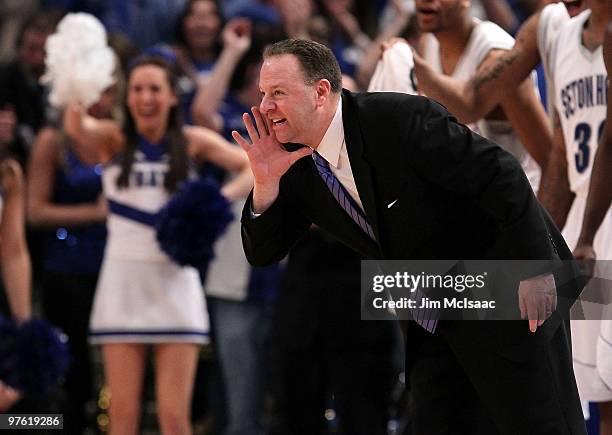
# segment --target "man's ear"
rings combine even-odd
[[[316,96],[316,100],[317,104],[322,104],[328,99],[331,92],[331,86],[330,82],[326,79],[322,79],[317,82],[315,86]]]

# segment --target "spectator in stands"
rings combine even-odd
[[[186,0],[149,0],[145,1],[135,0],[106,0],[102,20],[110,34],[119,33],[127,37],[141,50],[156,44],[172,41],[174,35],[174,31],[181,10]]]
[[[36,133],[45,124],[46,116],[46,95],[44,87],[38,82],[44,72],[45,46],[46,39],[55,30],[56,21],[45,14],[38,14],[24,23],[17,40],[17,58],[13,61],[0,68],[0,110],[4,117],[12,116],[9,112],[13,113],[16,118],[17,123],[12,142],[20,154],[27,155]]]
[[[183,74],[179,80],[181,112],[186,123],[192,123],[190,109],[199,82],[204,81],[212,69],[220,53],[222,44],[220,35],[223,27],[223,18],[220,3],[216,0],[188,0],[179,16],[177,27],[177,44],[172,47]]]
[[[377,26],[377,16],[375,7],[371,2],[356,0],[320,0],[319,10],[331,21],[332,35],[330,47],[339,61],[342,73],[352,76],[356,73],[356,69],[378,31]]]
[[[105,221],[107,213],[106,201],[102,197],[101,173],[102,169],[97,151],[80,146],[75,147],[62,129],[47,127],[42,129],[36,140],[29,163],[28,204],[28,221],[34,226],[47,229],[44,245],[42,292],[43,309],[47,318],[62,329],[68,336],[71,356],[71,365],[65,381],[65,395],[62,406],[62,412],[65,416],[64,431],[70,434],[81,434],[86,426],[85,404],[92,396],[92,364],[87,336],[91,308],[103,254],[106,237]],[[116,84],[107,89],[96,104],[89,109],[89,115],[99,119],[120,118],[119,103],[123,80],[117,72]]]
[[[19,30],[26,18],[34,13],[38,5],[38,0],[5,0],[0,3],[0,63],[8,62],[14,58],[15,54],[15,43],[18,36]]]

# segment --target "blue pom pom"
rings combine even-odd
[[[26,394],[43,394],[49,391],[61,382],[69,366],[69,354],[66,337],[49,323],[41,319],[31,319],[20,326],[17,331],[16,353],[18,360],[14,380],[6,383]]]
[[[185,183],[160,212],[157,224],[157,239],[162,249],[172,260],[181,265],[189,265],[199,268],[214,257],[213,249],[214,243],[223,233],[233,218],[229,202],[221,195],[218,184],[210,178],[203,178]]]
[[[17,381],[15,369],[18,365],[18,361],[16,348],[17,338],[17,328],[14,322],[10,319],[0,316],[0,380],[7,384],[12,385],[16,383]]]

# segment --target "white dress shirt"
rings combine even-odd
[[[363,211],[363,207],[355,182],[350,163],[345,141],[342,117],[342,101],[340,98],[336,111],[332,120],[320,143],[316,148],[317,153],[329,163],[331,171],[349,194]]]

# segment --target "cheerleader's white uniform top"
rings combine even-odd
[[[141,138],[138,144],[127,187],[119,188],[116,181],[121,169],[119,161],[113,161],[106,166],[102,176],[104,193],[109,202],[108,237],[104,259],[95,296],[90,325],[90,342],[97,343],[129,342],[138,343],[186,342],[205,343],[209,341],[209,321],[200,278],[196,268],[178,266],[159,248],[154,227],[156,213],[166,204],[170,196],[164,187],[164,179],[169,169],[168,158],[163,145],[154,145]]]

